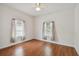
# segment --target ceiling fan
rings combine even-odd
[[[35,9],[36,11],[40,11],[42,9],[47,5],[43,3],[35,3]]]

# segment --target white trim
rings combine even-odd
[[[74,45],[65,44],[57,42],[45,40],[43,39],[40,40],[43,41],[53,43],[61,45],[70,46],[68,47],[73,47],[74,49]],[[36,39],[39,40],[41,39]]]
[[[25,40],[14,43],[8,44],[10,45],[0,47],[0,49],[2,49],[15,45],[26,41],[33,40],[31,39],[27,40],[29,39],[27,39]]]

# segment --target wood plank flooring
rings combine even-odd
[[[33,39],[34,40],[32,40],[18,44],[10,47],[6,48],[0,50],[0,56],[77,56],[78,55],[74,48],[62,45],[54,44],[46,42]]]

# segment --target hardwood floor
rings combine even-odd
[[[6,48],[0,50],[0,56],[77,56],[78,55],[74,48],[62,45],[54,44],[42,41],[36,40],[29,40],[31,41],[24,42],[10,47]]]

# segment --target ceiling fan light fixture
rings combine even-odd
[[[40,5],[40,3],[36,3],[36,9],[35,7],[36,11],[40,11],[41,10]]]
[[[40,7],[36,7],[36,11],[40,11],[41,10]]]

